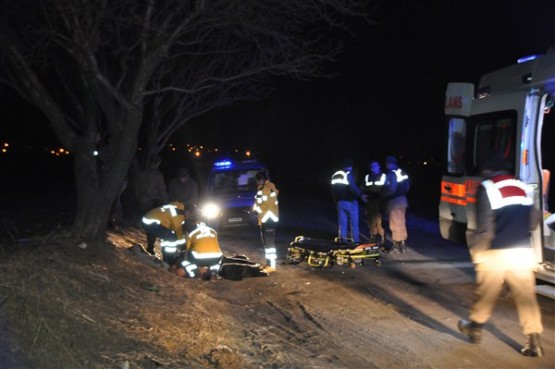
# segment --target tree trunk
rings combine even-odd
[[[114,137],[110,144],[100,148],[100,159],[92,154],[94,148],[82,149],[75,153],[74,172],[77,198],[76,199],[76,209],[72,232],[77,238],[86,241],[103,240],[106,235],[106,231],[114,203],[120,194],[127,177],[128,170],[137,148],[137,137],[140,118],[131,113],[134,117],[128,119],[133,122],[129,124],[130,128],[122,131],[126,134]]]

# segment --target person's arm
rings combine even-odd
[[[469,235],[468,245],[472,253],[485,250],[488,250],[495,235],[495,217],[489,199],[483,186],[479,186],[477,193],[477,212],[476,219],[477,225],[476,230],[473,234]]]
[[[395,173],[391,172],[390,172],[386,174],[386,183],[383,187],[383,197],[388,197],[394,194],[397,188],[397,181]]]

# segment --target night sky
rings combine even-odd
[[[406,161],[441,160],[443,115],[443,97],[446,84],[451,81],[477,82],[481,74],[515,63],[520,56],[543,53],[555,43],[555,1],[551,0],[419,0],[385,0],[376,2],[375,24],[368,27],[357,24],[355,38],[345,38],[346,50],[334,66],[337,76],[331,79],[306,82],[280,81],[272,95],[263,101],[243,104],[215,111],[193,121],[192,125],[180,130],[171,141],[177,144],[191,143],[208,145],[249,148],[284,175],[291,166],[297,169],[289,175],[304,176],[303,167],[326,172],[334,162],[348,155],[364,168],[369,159],[394,154]],[[21,135],[44,135],[40,113],[33,113],[33,109],[21,104],[15,93],[2,87],[0,105],[1,124],[0,139]]]
[[[282,157],[289,152],[293,158],[303,158],[312,165],[320,160],[332,161],[346,155],[365,166],[369,158],[395,154],[409,160],[440,159],[442,146],[443,104],[446,84],[451,81],[478,82],[480,75],[515,63],[518,58],[525,55],[545,53],[549,47],[555,45],[555,1],[534,0],[528,1],[485,1],[388,0],[379,2],[374,19],[377,23],[370,27],[358,27],[358,37],[348,40],[346,52],[336,66],[338,74],[337,78],[306,83],[282,83],[271,97],[259,103],[248,103],[236,108],[223,109],[198,119],[198,124],[186,132],[194,137],[213,139],[223,144],[238,131],[245,133],[238,139],[274,161],[276,152]],[[269,131],[273,139],[264,146],[257,147]]]

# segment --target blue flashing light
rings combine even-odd
[[[231,160],[226,159],[224,160],[218,161],[214,163],[214,167],[219,168],[228,168],[232,167],[233,164]]]
[[[518,64],[524,63],[538,58],[543,55],[539,54],[534,54],[536,55],[531,55],[520,58],[517,61]]]

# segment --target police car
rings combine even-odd
[[[257,188],[256,174],[261,171],[267,172],[266,166],[262,163],[256,160],[232,161],[234,160],[226,159],[215,162],[213,167],[209,173],[204,200],[200,207],[203,214],[204,219],[207,219],[211,226],[215,228],[222,228],[247,225],[252,224],[256,224],[256,216],[252,211]]]

